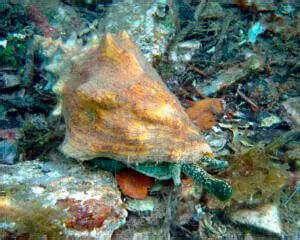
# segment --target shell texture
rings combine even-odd
[[[60,64],[49,65],[59,78],[53,89],[61,96],[62,110],[66,124],[66,137],[60,149],[68,156],[81,160],[86,160],[98,157],[106,157],[121,161],[127,164],[145,162],[197,162],[205,153],[212,153],[209,145],[204,141],[197,128],[188,117],[176,97],[169,91],[156,71],[147,61],[125,31],[116,35],[108,34],[100,41],[87,47],[81,47],[79,52],[61,60]]]

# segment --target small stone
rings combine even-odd
[[[291,117],[294,122],[295,122],[297,126],[300,126],[300,97],[296,97],[294,98],[290,98],[282,103],[287,112]]]
[[[227,142],[228,137],[226,131],[219,133],[210,132],[205,138],[205,139],[211,147],[212,148],[214,153],[219,152],[224,149],[225,146]]]
[[[2,40],[1,38],[0,43],[0,47],[6,48],[7,44],[7,40],[5,39]]]
[[[207,2],[206,6],[203,11],[200,15],[199,17],[202,19],[217,19],[221,18],[224,14],[223,10],[219,3],[215,2],[209,2],[211,1]]]
[[[199,207],[199,202],[202,195],[202,188],[198,185],[195,184],[191,178],[184,178],[183,180],[182,178],[180,197],[181,200],[178,203],[177,209],[177,213],[175,217],[176,221],[177,222],[181,225],[187,224],[192,218],[197,218],[200,216]]]
[[[167,228],[151,227],[147,227],[149,228],[144,228],[140,229],[133,234],[132,240],[155,240],[170,240],[170,236],[169,229]]]
[[[0,87],[2,89],[10,88],[15,87],[19,85],[20,85],[20,78],[16,75],[3,73],[1,74],[0,75],[0,82],[2,82],[1,86]]]
[[[16,162],[18,153],[17,150],[17,146],[15,142],[11,140],[5,140],[0,142],[0,163],[5,164],[13,164]]]
[[[261,22],[257,22],[253,25],[252,25],[248,32],[248,42],[251,42],[249,43],[254,44],[256,41],[258,36],[263,33],[266,29],[266,28]]]
[[[6,120],[7,108],[5,106],[1,105],[0,106],[0,120]]]
[[[254,227],[277,235],[280,236],[282,235],[282,228],[279,213],[278,207],[275,205],[270,204],[266,204],[264,205],[254,209],[242,209],[238,210],[230,215],[231,220],[234,222]]]
[[[128,239],[133,240],[170,240],[170,230],[168,224],[159,225],[159,226],[146,225],[139,226],[137,222],[138,222],[138,219],[134,219],[134,223],[128,223],[130,226],[126,227],[128,228],[123,228],[119,230],[113,235],[112,240]],[[130,224],[134,225],[132,227]]]
[[[245,232],[244,240],[254,240],[253,236],[248,232],[246,234]]]
[[[275,115],[267,112],[261,112],[258,116],[259,126],[263,128],[268,128],[281,123],[282,122],[281,118]]]
[[[0,139],[7,140],[15,140],[17,137],[19,132],[17,128],[13,128],[9,129],[0,129]],[[0,110],[1,112],[1,107]]]
[[[280,3],[279,9],[278,9],[281,14],[287,15],[291,15],[295,12],[296,8],[294,4],[286,3],[282,3],[281,5]]]
[[[126,207],[129,211],[139,213],[147,213],[145,214],[152,212],[154,209],[154,199],[151,197],[147,197],[147,198],[142,200],[132,199],[128,199],[126,202]]]
[[[232,67],[225,70],[222,70],[217,73],[216,76],[209,80],[202,83],[197,84],[197,89],[199,89],[201,93],[205,95],[206,96],[210,96],[227,87],[231,85],[241,79],[246,78],[249,73],[258,69],[262,66],[264,62],[264,58],[260,56],[252,54],[252,55],[245,60],[242,64],[235,65]]]
[[[190,40],[190,41],[181,42],[175,45],[171,50],[169,56],[169,60],[173,62],[175,70],[180,71],[184,70],[185,68],[185,63],[191,61],[193,55],[195,54],[196,50],[200,48],[201,44],[199,41],[194,40]]]

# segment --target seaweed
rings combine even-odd
[[[268,152],[268,147],[259,143],[246,152],[234,155],[227,160],[229,160],[230,166],[223,176],[225,175],[232,185],[234,190],[232,198],[238,202],[245,202],[252,203],[272,201],[278,201],[279,197],[277,193],[288,181],[289,174],[285,165],[275,164],[272,160],[272,156]]]
[[[26,43],[24,39],[19,37],[17,37],[11,34],[7,34],[7,44],[6,48],[0,48],[0,65],[9,65],[16,68],[21,67],[24,61],[24,57],[26,52]]]
[[[56,128],[57,119],[49,119],[51,118],[46,119],[44,115],[32,114],[34,115],[28,115],[24,123],[22,130],[20,131],[20,135],[18,143],[19,152],[23,153],[26,159],[30,160],[39,157],[41,157],[53,149],[57,147],[61,138],[63,132]]]
[[[25,239],[35,240],[47,238],[45,239],[54,240],[63,239],[63,233],[62,224],[65,217],[61,210],[59,210],[49,207],[43,207],[41,203],[36,200],[29,202],[20,202],[15,206],[12,204],[5,204],[0,206],[1,212],[0,217],[0,221],[11,222],[15,223],[13,228],[13,232],[10,232],[10,235],[14,235],[17,237],[25,235],[29,237]]]

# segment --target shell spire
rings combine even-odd
[[[206,153],[211,153],[211,149],[203,139],[198,130],[188,117],[177,99],[167,88],[154,68],[147,62],[138,48],[131,40],[127,33],[123,32],[117,35],[107,34],[99,43],[85,49],[71,58],[68,69],[59,72],[59,80],[57,84],[62,100],[62,111],[66,124],[66,137],[60,149],[67,155],[80,160],[86,160],[98,157],[107,157],[127,163],[134,163],[151,161],[156,162],[192,162],[197,161]]]

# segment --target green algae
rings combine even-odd
[[[65,217],[61,210],[56,209],[49,207],[44,207],[38,200],[34,200],[29,202],[20,202],[9,205],[5,207],[1,206],[0,222],[9,222],[14,223],[13,231],[16,236],[21,236],[25,235],[29,237],[30,240],[37,240],[45,238],[51,240],[56,240],[63,239],[63,220]]]
[[[26,53],[26,44],[25,39],[17,37],[11,34],[7,34],[7,44],[6,48],[0,47],[0,65],[9,65],[16,68],[21,67],[23,64],[23,59]]]
[[[285,165],[275,164],[272,160],[272,156],[267,153],[268,147],[265,147],[260,144],[254,145],[254,147],[247,151],[233,156],[229,159],[230,165],[229,169],[225,173],[227,180],[229,178],[234,190],[232,198],[239,202],[254,202],[261,201],[265,202],[278,200],[278,192],[287,182],[289,175]]]

